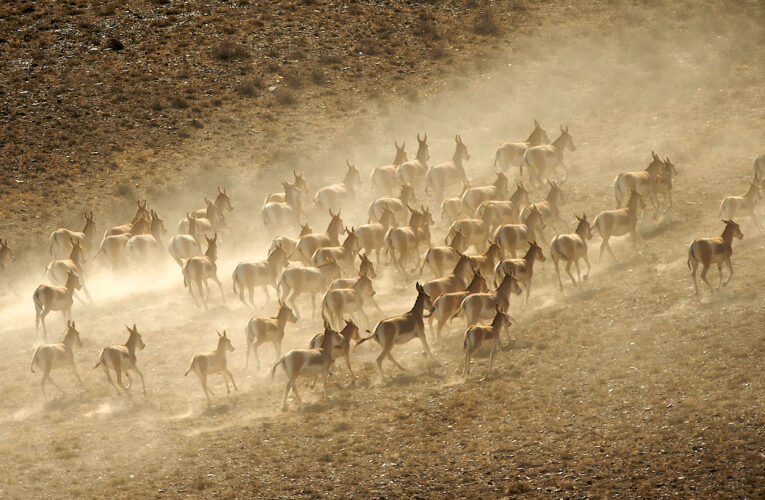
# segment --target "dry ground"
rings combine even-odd
[[[5,283],[2,336],[8,354],[0,367],[2,497],[46,496],[406,497],[654,497],[761,498],[765,492],[763,277],[763,238],[748,220],[741,221],[746,238],[734,244],[734,280],[719,294],[694,296],[686,265],[687,244],[694,238],[719,234],[718,205],[723,195],[743,192],[753,157],[762,152],[765,112],[763,8],[758,2],[560,4],[498,4],[493,15],[503,21],[498,36],[476,34],[475,6],[456,3],[445,6],[347,4],[364,14],[385,17],[393,7],[411,25],[423,10],[432,14],[446,56],[434,60],[406,29],[389,30],[396,49],[329,69],[332,95],[323,84],[294,89],[295,104],[279,103],[267,88],[234,101],[236,71],[211,56],[214,43],[193,44],[195,29],[220,25],[226,39],[248,48],[258,76],[261,57],[244,26],[267,13],[255,4],[212,4],[219,19],[207,25],[174,4],[147,4],[134,12],[161,12],[169,27],[189,30],[179,53],[207,54],[225,92],[195,91],[202,102],[222,101],[218,109],[161,107],[163,125],[153,129],[137,85],[123,83],[122,113],[135,127],[108,134],[110,119],[81,121],[50,112],[76,133],[73,146],[83,158],[94,143],[119,145],[69,169],[63,183],[49,187],[62,170],[33,169],[27,154],[49,162],[61,141],[8,126],[5,144],[3,179],[24,178],[4,184],[3,231],[22,250]],[[565,217],[612,208],[611,180],[619,171],[644,168],[653,149],[672,158],[678,166],[674,211],[641,221],[640,253],[633,257],[629,240],[613,244],[620,261],[597,263],[598,237],[592,240],[593,273],[582,289],[559,294],[550,261],[539,267],[529,308],[512,303],[516,323],[502,341],[508,345],[491,377],[484,377],[487,359],[479,356],[467,381],[460,375],[462,321],[456,320],[428,365],[416,342],[397,348],[397,358],[410,370],[381,383],[373,364],[378,348],[367,342],[352,357],[360,378],[353,386],[343,365],[330,380],[330,401],[320,403],[320,391],[300,385],[307,409],[279,412],[283,376],[270,381],[271,347],[261,348],[262,369],[244,369],[244,326],[251,313],[231,293],[230,271],[241,258],[263,258],[268,238],[259,226],[258,206],[294,166],[304,170],[313,189],[338,179],[346,156],[367,172],[392,158],[392,142],[406,137],[411,155],[416,132],[428,131],[433,164],[451,156],[455,131],[461,134],[473,155],[467,174],[478,183],[490,180],[493,149],[502,140],[524,138],[534,117],[555,137],[558,123],[568,123],[578,150],[566,155],[573,170],[566,187]],[[133,195],[147,196],[173,229],[181,214],[212,194],[215,184],[228,184],[235,207],[229,223],[238,231],[223,241],[220,268],[228,304],[212,290],[210,315],[193,308],[173,264],[118,279],[95,269],[89,285],[95,305],[75,305],[74,315],[85,344],[76,356],[86,386],[80,389],[66,372],[56,378],[70,393],[44,403],[28,366],[35,341],[30,296],[45,262],[43,236],[60,223],[78,220],[71,208],[93,207],[103,225],[126,218]],[[101,346],[125,341],[122,324],[136,322],[148,347],[138,354],[150,394],[115,397],[99,371],[90,371]],[[237,349],[229,358],[240,391],[226,398],[221,381],[214,380],[215,404],[208,409],[194,376],[182,377],[192,353],[215,346],[214,329],[227,328]],[[318,27],[328,22],[328,2],[284,3],[257,27],[279,40],[278,51],[292,49],[287,33],[302,26],[287,14],[315,8]],[[397,314],[412,305],[414,284],[387,269],[376,283],[384,312]],[[334,48],[360,43],[361,24],[348,23],[317,41]],[[287,328],[286,348],[302,346],[321,325],[307,318]],[[120,22],[121,52],[91,52],[124,58],[143,38]],[[364,223],[368,193],[362,194],[358,209],[343,214],[348,225]],[[15,6],[10,20],[43,14],[40,7]],[[306,61],[319,60],[320,46],[302,46]],[[92,10],[72,2],[57,7],[92,15]],[[79,200],[62,204],[57,195],[72,189]],[[327,216],[312,212],[314,229],[323,229]],[[205,128],[165,128],[197,119]],[[82,65],[107,66],[76,51]],[[398,56],[417,64],[398,74]],[[4,34],[4,61],[16,42]],[[104,10],[104,26],[124,10]],[[54,314],[48,324],[60,332],[62,319]],[[160,50],[153,61],[175,61]],[[273,314],[273,303],[254,312]],[[444,228],[438,225],[433,241],[443,238]],[[146,37],[161,36],[159,24]]]

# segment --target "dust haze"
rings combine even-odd
[[[762,364],[763,239],[749,219],[740,220],[746,238],[734,244],[734,280],[719,294],[694,296],[686,265],[687,245],[695,238],[720,234],[719,203],[724,195],[744,193],[754,158],[765,149],[765,16],[759,2],[698,7],[691,2],[655,7],[615,1],[588,22],[562,11],[515,38],[512,45],[454,67],[446,59],[443,79],[413,95],[393,78],[381,97],[358,100],[364,111],[346,120],[333,119],[322,137],[266,126],[257,140],[284,142],[284,154],[267,165],[253,165],[232,144],[220,143],[214,159],[188,151],[188,172],[180,173],[177,186],[161,191],[130,185],[166,222],[165,248],[185,212],[204,207],[203,198],[214,199],[216,186],[226,186],[234,206],[219,248],[218,272],[226,299],[211,281],[208,314],[195,307],[170,256],[147,271],[135,268],[119,276],[95,262],[85,275],[93,304],[75,301],[73,316],[84,343],[74,354],[84,387],[63,369],[52,376],[67,393],[44,400],[39,389],[40,374],[28,372],[32,353],[44,340],[35,336],[32,296],[48,260],[47,241],[26,242],[6,282],[0,316],[6,358],[0,365],[3,473],[0,494],[10,497],[51,495],[242,494],[241,485],[258,485],[261,495],[439,495],[439,477],[455,496],[589,491],[584,476],[599,482],[600,495],[626,488],[628,497],[669,495],[666,484],[685,476],[677,491],[698,496],[762,492],[763,393]],[[278,411],[285,379],[280,370],[271,382],[274,349],[266,343],[259,350],[262,366],[245,369],[245,326],[252,315],[275,316],[277,303],[255,290],[256,310],[242,304],[232,290],[231,272],[239,261],[264,259],[273,235],[264,229],[259,216],[264,197],[302,170],[311,194],[304,201],[314,232],[324,231],[330,218],[309,201],[318,188],[342,180],[346,158],[361,170],[363,184],[353,209],[341,211],[346,227],[367,223],[370,170],[393,161],[395,141],[405,141],[410,160],[416,155],[416,134],[428,133],[432,166],[452,157],[455,133],[461,135],[472,157],[465,166],[472,185],[490,184],[494,177],[494,153],[500,142],[525,140],[536,118],[553,140],[567,124],[577,151],[564,153],[569,169],[562,215],[574,230],[574,214],[594,215],[614,206],[612,181],[619,172],[645,169],[652,150],[677,164],[673,210],[654,218],[651,209],[640,222],[639,254],[634,256],[628,236],[612,240],[619,262],[598,258],[599,236],[590,241],[591,277],[582,289],[559,292],[551,260],[538,266],[531,301],[511,298],[511,312],[517,321],[505,335],[495,374],[484,380],[487,358],[479,355],[469,380],[461,378],[463,319],[445,328],[445,340],[433,346],[437,364],[429,366],[417,340],[396,348],[396,357],[410,371],[381,384],[373,362],[380,348],[367,342],[351,355],[359,378],[354,385],[341,362],[329,382],[330,402],[321,403],[321,390],[299,385],[308,408],[299,414],[294,400],[285,414]],[[149,394],[118,397],[95,365],[101,347],[124,343],[135,322],[147,346],[137,354]],[[196,376],[182,377],[194,352],[214,349],[217,331],[226,329],[236,349],[227,359],[240,391],[227,395],[220,377],[212,377],[213,405],[208,407]],[[407,311],[415,299],[414,282],[385,265],[374,283],[378,302],[388,316]],[[310,319],[310,299],[299,298],[301,321],[287,326],[282,352],[300,347],[321,330],[321,317]],[[117,202],[110,213],[96,213],[98,232],[131,219],[136,209],[130,200]],[[459,484],[454,469],[490,472],[493,483]],[[60,312],[48,315],[48,342],[59,342],[65,325]],[[50,224],[81,230],[79,212]],[[440,245],[448,228],[437,221],[431,242]],[[318,470],[332,471],[332,479],[312,484],[309,477]],[[437,218],[440,204],[418,192],[418,204],[428,203]],[[402,463],[383,479],[383,463]],[[532,202],[543,199],[545,189],[532,190]],[[283,235],[297,237],[297,227]],[[518,178],[517,166],[507,176]]]

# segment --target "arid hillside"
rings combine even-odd
[[[0,43],[2,114],[4,118],[0,190],[17,202],[3,206],[3,218],[23,222],[37,237],[46,233],[48,219],[67,220],[60,208],[109,208],[112,199],[162,195],[169,176],[182,183],[198,169],[218,169],[216,154],[233,148],[243,170],[293,161],[296,147],[313,141],[313,132],[328,139],[333,130],[343,130],[345,121],[391,106],[411,104],[443,87],[442,76],[474,71],[497,51],[510,47],[518,29],[530,30],[525,21],[541,9],[556,11],[562,7],[518,2],[347,2],[291,0],[271,2],[175,2],[154,0],[125,4],[81,1],[7,4],[0,9],[2,28]],[[11,222],[0,225],[0,235],[10,229]]]
[[[721,234],[720,200],[745,191],[753,178],[752,161],[765,150],[765,11],[760,1],[425,1],[129,2],[69,2],[14,3],[0,7],[0,89],[3,105],[0,233],[18,257],[2,270],[0,340],[5,351],[0,374],[0,497],[413,498],[762,498],[765,493],[765,330],[765,244],[763,207],[736,215],[744,238],[733,240],[732,279],[715,294],[702,283],[696,296],[688,267],[688,246],[694,239]],[[312,201],[320,187],[341,181],[347,161],[360,169],[362,186],[342,212],[344,228],[367,224],[372,168],[391,163],[397,142],[413,159],[419,134],[428,133],[431,166],[452,159],[457,133],[471,154],[464,168],[473,187],[496,179],[495,149],[503,140],[524,141],[536,119],[555,140],[567,126],[575,146],[564,153],[568,169],[549,172],[565,193],[557,220],[545,227],[541,245],[546,260],[535,264],[530,301],[514,295],[508,300],[512,325],[499,336],[501,349],[490,375],[486,348],[474,355],[471,375],[463,376],[465,317],[448,323],[439,342],[424,320],[432,361],[417,338],[392,350],[404,373],[384,359],[384,380],[377,371],[378,343],[367,341],[350,352],[355,380],[338,358],[324,402],[320,383],[298,382],[303,409],[291,395],[285,412],[280,410],[286,379],[270,342],[248,357],[245,328],[252,316],[274,316],[279,306],[256,288],[253,306],[241,303],[232,278],[238,262],[263,260],[276,233],[295,237],[298,227],[266,229],[261,218],[263,199],[300,171],[308,182],[305,222],[324,232],[330,217]],[[40,392],[41,369],[29,363],[40,344],[59,341],[66,322],[57,311],[47,316],[48,340],[36,335],[32,294],[50,260],[48,237],[56,227],[82,228],[82,210],[94,211],[99,242],[106,227],[128,221],[141,198],[164,219],[163,250],[186,214],[214,195],[224,185],[232,201],[215,264],[222,288],[210,281],[209,312],[194,304],[179,267],[168,255],[115,272],[94,258],[84,269],[92,301],[75,301],[71,312],[83,342],[73,353],[82,384],[64,368],[51,373],[64,394],[48,384],[48,400]],[[562,292],[550,254],[550,239],[614,206],[614,177],[649,166],[652,150],[675,163],[671,208],[663,195],[637,218],[638,238],[612,237],[613,257],[601,254],[601,233],[587,240],[591,269],[576,289],[562,268]],[[359,316],[362,338],[381,319],[411,309],[417,282],[433,279],[432,272],[401,273],[383,255],[373,285],[382,313],[367,306],[368,321]],[[135,323],[146,346],[135,354],[146,383],[145,395],[134,377],[130,396],[119,395],[96,364],[103,346],[122,344]],[[193,354],[214,348],[218,331],[226,331],[235,349],[226,356],[238,390],[228,394],[219,374],[211,376],[209,405],[193,372],[184,377]],[[298,298],[299,320],[287,324],[281,353],[304,347],[323,327],[307,296]],[[433,211],[432,246],[443,245],[450,227],[438,199],[418,189],[416,205]],[[506,171],[511,183],[526,181],[532,203],[547,196],[548,184],[534,186],[514,165]],[[718,269],[712,265],[708,280],[716,286]]]

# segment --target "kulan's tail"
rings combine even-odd
[[[184,376],[186,376],[192,371],[194,366],[194,362],[195,358],[193,356],[192,359],[190,363],[189,369],[185,372]]]
[[[463,311],[464,307],[464,301],[463,299],[463,303],[461,303],[459,307],[455,313],[450,317],[450,321],[452,321],[458,317],[460,316]]]
[[[600,233],[599,223],[599,219],[600,215],[598,215],[594,220],[591,226],[591,231],[594,235],[594,233],[597,229],[598,233]]]
[[[368,328],[365,332],[373,334],[368,337],[360,339],[354,347],[354,352],[358,347],[358,346],[365,342],[366,342],[376,337],[376,333],[372,333]]]
[[[187,264],[190,259],[185,260],[181,258],[182,262],[182,269],[183,281],[184,287],[188,287],[187,270],[188,269]]]
[[[272,380],[274,379],[275,375],[276,368],[281,365],[284,365],[286,372],[286,368],[285,361],[284,357],[281,357],[273,366],[271,370],[271,374]]]
[[[331,325],[332,324],[326,309],[324,302],[324,300],[322,300],[322,318],[324,322]]]
[[[52,257],[53,253],[54,235],[56,233],[52,233],[50,237],[49,252],[49,253]]]
[[[34,353],[31,364],[30,369],[32,373],[36,373],[34,369],[34,365],[36,364],[36,357],[39,350],[41,346],[38,346]]]
[[[270,218],[268,214],[268,211],[262,209],[261,214],[261,218],[264,226],[269,227],[270,223]]]
[[[419,270],[418,277],[421,277],[424,270],[424,268],[427,262],[427,253],[425,257]]]
[[[103,348],[99,356],[99,360],[93,368],[93,369],[97,369],[98,367],[102,365],[103,356],[105,348],[104,350]]]
[[[619,178],[621,174],[618,174],[614,179],[611,186],[614,190],[614,194],[615,200],[617,207],[621,206],[620,188],[619,190],[618,185]]]
[[[233,286],[232,284],[234,294],[238,293],[237,290],[238,281],[237,277],[237,273],[236,268],[232,274],[232,276]]]
[[[283,300],[282,292],[283,288],[283,275],[279,280],[277,284],[276,291],[277,297],[281,300]]]
[[[423,318],[429,318],[434,312],[436,308],[434,304],[428,311],[428,313],[427,315],[423,314]]]
[[[523,174],[523,168],[525,164],[528,168],[530,168],[530,164],[529,164],[527,155],[525,152],[524,155],[520,165],[520,175],[522,178]]]
[[[42,311],[42,304],[38,296],[37,289],[33,294],[33,301],[36,311]]]

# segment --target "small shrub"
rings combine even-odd
[[[403,90],[402,94],[408,102],[413,104],[418,102],[419,98],[419,95],[416,89],[411,88]]]
[[[201,122],[196,119],[194,119],[190,122],[190,126],[194,128],[200,129],[204,128],[204,126]]]
[[[447,52],[445,48],[444,48],[443,44],[439,43],[434,45],[430,47],[430,56],[434,59],[441,59],[447,56]]]
[[[529,1],[530,0],[511,0],[509,7],[512,10],[521,11],[528,10],[530,6]]]
[[[333,65],[338,65],[342,64],[342,59],[339,55],[328,53],[326,53],[319,56],[318,62],[322,64]]]
[[[171,100],[171,106],[176,109],[187,109],[189,106],[188,102],[182,97],[181,96],[177,96]]]
[[[326,75],[322,69],[318,68],[313,68],[310,73],[310,78],[313,83],[317,85],[321,85],[325,84],[327,79]]]
[[[299,49],[294,49],[296,50],[291,51],[288,57],[291,60],[304,60],[307,56],[305,52],[303,50]]]
[[[202,491],[209,487],[213,486],[213,482],[207,478],[200,475],[196,477],[192,483],[192,487],[198,491]]]
[[[360,41],[358,45],[354,48],[356,52],[361,52],[366,55],[376,55],[380,53],[377,40],[367,38]]]
[[[115,14],[116,12],[116,8],[115,4],[111,3],[101,7],[98,12],[100,16],[111,16]]]
[[[138,198],[133,187],[127,180],[124,180],[118,184],[115,189],[115,195],[116,195],[126,200],[130,200]]]
[[[124,45],[117,39],[113,37],[112,37],[108,39],[106,43],[106,47],[111,50],[116,52],[120,51],[124,49]]]
[[[415,30],[416,34],[422,37],[429,38],[433,40],[439,40],[441,37],[436,25],[432,20],[423,15],[417,22]]]
[[[276,94],[276,100],[278,104],[283,105],[287,105],[287,106],[295,104],[297,101],[296,94],[288,89],[280,89]]]
[[[258,96],[258,91],[264,89],[264,84],[259,78],[255,78],[241,83],[237,86],[236,90],[239,95],[250,98]]]
[[[496,36],[500,34],[500,27],[495,17],[493,10],[489,9],[483,9],[476,14],[473,25],[473,31],[477,34],[483,36]]]
[[[302,75],[300,71],[296,69],[291,70],[286,72],[284,76],[284,82],[290,87],[295,89],[299,89],[303,87],[304,80]]]

